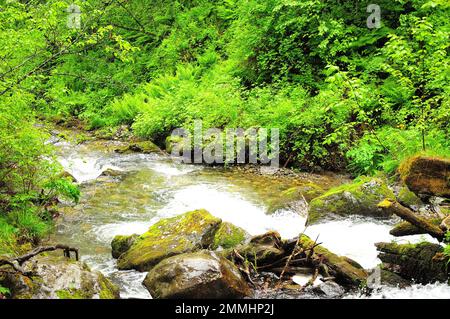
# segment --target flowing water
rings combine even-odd
[[[75,207],[67,206],[58,222],[56,234],[54,240],[79,247],[82,258],[92,269],[100,270],[121,287],[121,298],[152,298],[141,284],[146,274],[133,271],[119,271],[116,267],[116,261],[111,257],[110,242],[115,235],[140,234],[146,231],[148,227],[162,218],[171,217],[195,209],[204,208],[214,215],[243,228],[253,235],[261,234],[269,230],[276,230],[285,238],[295,237],[305,229],[306,209],[301,210],[281,209],[269,214],[270,203],[277,199],[281,191],[293,186],[313,182],[326,189],[346,181],[342,176],[305,174],[295,178],[283,178],[246,172],[235,169],[210,168],[177,164],[164,155],[154,154],[136,154],[122,155],[114,152],[114,141],[92,141],[78,145],[65,142],[55,142],[59,150],[59,159],[64,168],[76,178],[81,185],[82,199]],[[379,263],[373,243],[394,240],[389,231],[394,221],[382,221],[364,218],[351,218],[312,226],[305,231],[311,237],[316,239],[333,252],[350,257],[366,268],[374,267]],[[368,298],[450,298],[450,287],[444,284],[434,284],[425,286],[417,285],[404,289],[382,287]],[[117,177],[100,176],[107,168],[122,172]],[[430,238],[426,236],[413,236],[401,240],[415,242]],[[361,298],[357,293],[348,298]]]

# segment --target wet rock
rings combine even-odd
[[[165,141],[165,148],[166,152],[170,154],[171,153],[175,150],[176,151],[178,151],[183,148],[184,138],[180,136],[168,136]]]
[[[244,258],[254,264],[259,265],[267,264],[277,260],[283,257],[285,253],[280,235],[276,232],[270,232],[251,238],[250,243],[242,245],[235,248],[238,253]],[[225,252],[225,256],[226,254],[229,252]]]
[[[297,212],[302,213],[307,211],[308,204],[312,199],[317,197],[324,193],[324,190],[319,186],[313,183],[307,183],[307,184],[290,188],[282,192],[275,198],[271,202],[268,209],[269,213],[272,213],[280,209],[290,209]]]
[[[149,141],[140,141],[138,142],[133,142],[129,144],[115,149],[116,154],[117,153],[123,154],[134,153],[143,153],[145,154],[159,152],[161,151],[158,146],[156,146],[153,142]]]
[[[395,194],[391,191],[383,180],[376,178],[372,179],[368,178],[363,178],[351,184],[345,184],[332,189],[327,192],[323,195],[316,198],[311,201],[308,216],[307,224],[310,225],[328,220],[351,215],[356,215],[369,216],[381,218],[386,218],[391,216],[376,205],[385,198],[395,198]]]
[[[213,252],[207,251],[199,251],[199,252],[184,254],[165,259],[157,265],[149,272],[144,281],[144,284],[151,294],[153,298],[172,299],[180,299],[184,298],[197,299],[238,298],[249,296],[251,292],[247,284],[236,267],[229,261]]]
[[[450,160],[441,158],[431,157],[415,156],[403,162],[399,168],[399,171],[402,179],[409,189],[420,196],[438,196],[448,198],[450,198]]]
[[[162,260],[169,257],[180,254],[195,251],[202,248],[210,247],[213,243],[214,235],[221,223],[221,220],[213,216],[205,210],[196,210],[171,218],[161,220],[149,228],[148,231],[137,238],[128,250],[121,254],[118,260],[118,268],[122,270],[131,269],[135,269],[141,271],[148,271]]]
[[[402,221],[394,226],[390,231],[390,234],[397,237],[415,235],[428,233],[424,230],[417,227],[406,221]],[[439,225],[440,221],[440,219],[430,219],[429,222],[436,225]]]
[[[100,176],[103,177],[119,177],[123,175],[125,173],[122,171],[116,170],[109,168],[102,172]]]
[[[423,205],[423,203],[419,197],[413,192],[409,190],[407,186],[402,186],[399,190],[397,197],[398,201],[403,205],[411,208],[416,211],[419,207]]]
[[[347,257],[342,257],[333,253],[324,247],[320,245],[314,248],[314,255],[323,261],[321,262],[326,265],[328,269],[329,274],[321,274],[326,277],[330,275],[333,276],[338,284],[348,287],[357,287],[364,283],[367,279],[368,275],[361,265],[360,265],[355,261]],[[305,249],[315,246],[315,242],[305,235],[302,235],[300,242],[300,246]]]
[[[397,274],[391,271],[383,269],[381,269],[380,274],[380,284],[386,286],[396,287],[403,288],[409,287],[411,285],[409,281],[403,278]]]
[[[227,249],[232,248],[244,242],[250,238],[250,234],[243,229],[232,224],[227,222],[222,222],[215,234],[213,242],[211,249],[215,250],[219,248]]]
[[[381,243],[375,245],[380,252],[378,256],[384,264],[384,268],[393,271],[402,277],[408,279],[412,279],[422,284],[431,283],[438,281],[444,282],[448,280],[448,273],[446,265],[448,260],[442,253],[444,248],[437,244],[425,242],[414,245],[412,244]]]
[[[345,293],[345,289],[334,281],[326,281],[316,286],[311,289],[316,294],[324,296],[328,298],[337,298],[341,296]]]
[[[125,236],[119,235],[115,236],[111,244],[112,250],[112,257],[118,259],[124,252],[128,251],[133,244],[139,236],[140,235],[134,234],[129,236]]]
[[[24,264],[25,271],[33,270],[34,275],[30,278],[17,274],[12,274],[5,276],[1,282],[2,285],[9,288],[13,299],[119,299],[119,289],[106,278],[99,271],[91,271],[86,264],[67,259],[63,257],[47,256],[40,256],[32,259]]]

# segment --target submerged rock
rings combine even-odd
[[[208,299],[225,298],[239,298],[251,295],[250,289],[237,268],[229,261],[213,252],[207,251],[199,251],[199,252],[184,254],[165,259],[157,265],[149,272],[144,281],[144,284],[151,294],[153,298],[161,298],[165,299],[172,298]]]
[[[402,277],[407,279],[411,279],[423,284],[432,283],[437,281],[444,282],[448,280],[449,276],[447,268],[448,257],[443,256],[443,247],[437,244],[425,242],[417,244],[410,244],[382,243],[377,243],[376,246],[380,252],[378,256],[384,264],[384,267],[398,274]]]
[[[147,232],[138,237],[133,243],[129,249],[122,253],[118,260],[118,268],[122,270],[131,269],[135,269],[141,271],[148,271],[162,260],[172,256],[197,250],[210,247],[213,243],[214,236],[222,221],[205,210],[196,210],[171,218],[161,220],[149,228]]]
[[[119,299],[119,289],[106,278],[99,271],[91,271],[86,264],[67,259],[63,257],[45,256],[40,256],[32,259],[24,264],[24,269],[28,271],[32,270],[34,274],[31,278],[18,274],[11,274],[6,276],[1,282],[3,286],[9,287],[12,299]]]
[[[211,249],[215,250],[219,248],[227,249],[232,248],[244,242],[250,238],[250,234],[243,229],[232,224],[227,222],[222,222],[216,232],[214,236],[213,243]]]
[[[338,217],[345,217],[351,215],[356,215],[369,216],[381,218],[386,218],[391,216],[376,205],[385,198],[395,198],[395,194],[391,191],[383,180],[376,178],[364,178],[359,181],[349,184],[345,184],[332,189],[327,192],[323,195],[316,198],[311,201],[308,216],[307,224],[310,225]]]
[[[403,162],[399,168],[399,171],[402,179],[409,189],[415,193],[422,196],[437,196],[450,198],[450,160],[441,158],[431,157],[415,156]]]
[[[140,235],[134,234],[133,235],[125,236],[119,235],[115,236],[111,244],[112,250],[112,257],[118,259],[124,252],[128,251],[133,244],[139,236]]]
[[[126,172],[118,170],[113,170],[115,169],[108,168],[101,173],[100,177],[118,177],[123,176]]]

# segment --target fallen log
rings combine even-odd
[[[42,253],[52,251],[59,250],[63,250],[65,258],[71,258],[71,252],[75,252],[75,258],[78,262],[79,258],[79,254],[78,249],[70,247],[66,245],[62,245],[58,244],[53,246],[44,246],[38,247],[27,253],[21,256],[15,258],[9,259],[0,259],[0,267],[4,266],[8,266],[12,267],[15,271],[20,273],[26,276],[31,276],[33,272],[24,270],[22,267],[23,264],[30,259]]]
[[[415,226],[429,234],[440,241],[444,240],[445,233],[440,227],[433,224],[426,219],[419,216],[412,211],[408,208],[403,206],[395,200],[390,199],[386,199],[378,204],[378,208],[379,207],[386,211],[396,215]]]

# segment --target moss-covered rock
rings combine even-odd
[[[443,256],[443,247],[437,244],[426,242],[416,244],[379,243],[375,245],[380,252],[378,256],[384,264],[384,267],[395,272],[404,278],[411,279],[424,284],[439,281],[444,282],[448,281],[449,276],[447,267],[448,257]]]
[[[283,257],[285,253],[280,235],[276,232],[271,231],[264,234],[252,237],[248,243],[238,246],[235,248],[239,255],[243,257],[247,261],[254,265],[255,269],[259,265],[266,264],[270,263],[279,259]],[[233,254],[234,253],[230,250],[224,251],[222,255],[230,259]]]
[[[314,254],[323,259],[323,263],[326,264],[330,272],[334,273],[336,283],[346,286],[355,287],[360,286],[366,282],[368,275],[366,271],[355,261],[347,257],[342,257],[333,253],[324,247],[320,245],[314,248]],[[299,242],[300,247],[307,249],[316,245],[315,241],[311,240],[308,236],[302,235]]]
[[[81,262],[77,262],[63,257],[47,256],[39,256],[28,261],[22,266],[28,271],[33,271],[33,277],[26,277],[19,274],[11,274],[3,278],[2,285],[6,286],[10,289],[12,298],[17,299],[117,299],[120,297],[118,288],[112,282],[97,271],[91,271],[87,265]]]
[[[133,142],[127,145],[119,147],[115,149],[115,152],[123,154],[134,153],[152,153],[161,152],[160,148],[150,141],[141,141],[137,142]]]
[[[407,280],[403,278],[397,274],[391,271],[383,269],[381,269],[380,274],[380,284],[386,286],[396,287],[403,288],[410,286],[410,281]]]
[[[165,141],[165,149],[167,153],[171,153],[174,151],[178,151],[184,147],[184,144],[185,140],[183,137],[179,136],[173,136],[171,135],[167,137]]]
[[[161,220],[149,228],[147,232],[138,237],[131,246],[125,253],[121,254],[118,260],[118,268],[123,270],[128,269],[135,269],[141,271],[148,271],[162,260],[169,257],[180,254],[190,252],[203,248],[210,247],[213,243],[214,236],[221,223],[221,220],[213,216],[205,210],[196,210],[171,218]]]
[[[390,231],[390,234],[397,237],[415,235],[422,234],[426,234],[426,231],[417,227],[406,221],[402,221],[394,226]],[[431,219],[428,221],[437,226],[439,226],[440,220],[441,219]]]
[[[151,294],[153,298],[161,298],[165,299],[172,298],[208,299],[227,298],[238,298],[249,296],[251,292],[246,282],[243,278],[238,269],[229,261],[213,252],[204,250],[198,252],[178,255],[164,260],[154,267],[147,275],[144,281],[144,284]]]
[[[290,188],[282,192],[272,199],[270,203],[269,202],[268,212],[272,213],[280,209],[286,208],[302,213],[307,210],[308,202],[324,193],[324,191],[319,185],[312,183],[308,183],[303,185]]]
[[[377,206],[380,201],[386,198],[394,199],[395,195],[383,180],[376,178],[368,178],[364,177],[350,184],[345,184],[332,189],[311,201],[308,214],[308,219],[307,224],[309,225],[331,219],[353,215],[371,216],[381,218],[389,217],[390,215]]]
[[[215,234],[213,242],[211,249],[215,250],[219,248],[227,249],[232,248],[244,242],[250,238],[250,234],[243,229],[232,224],[227,222],[222,222]]]
[[[112,253],[112,257],[117,259],[118,258],[124,253],[129,250],[132,245],[139,236],[140,235],[134,234],[133,235],[125,236],[119,235],[115,236],[112,242],[111,243]]]
[[[412,208],[416,208],[422,205],[424,205],[423,204],[420,198],[413,192],[409,190],[407,186],[402,186],[399,191],[397,198],[400,203],[405,206],[411,207]]]
[[[415,156],[406,160],[400,165],[399,172],[402,179],[411,191],[421,196],[425,195],[428,196],[437,196],[450,198],[450,160],[441,158],[433,157]]]

